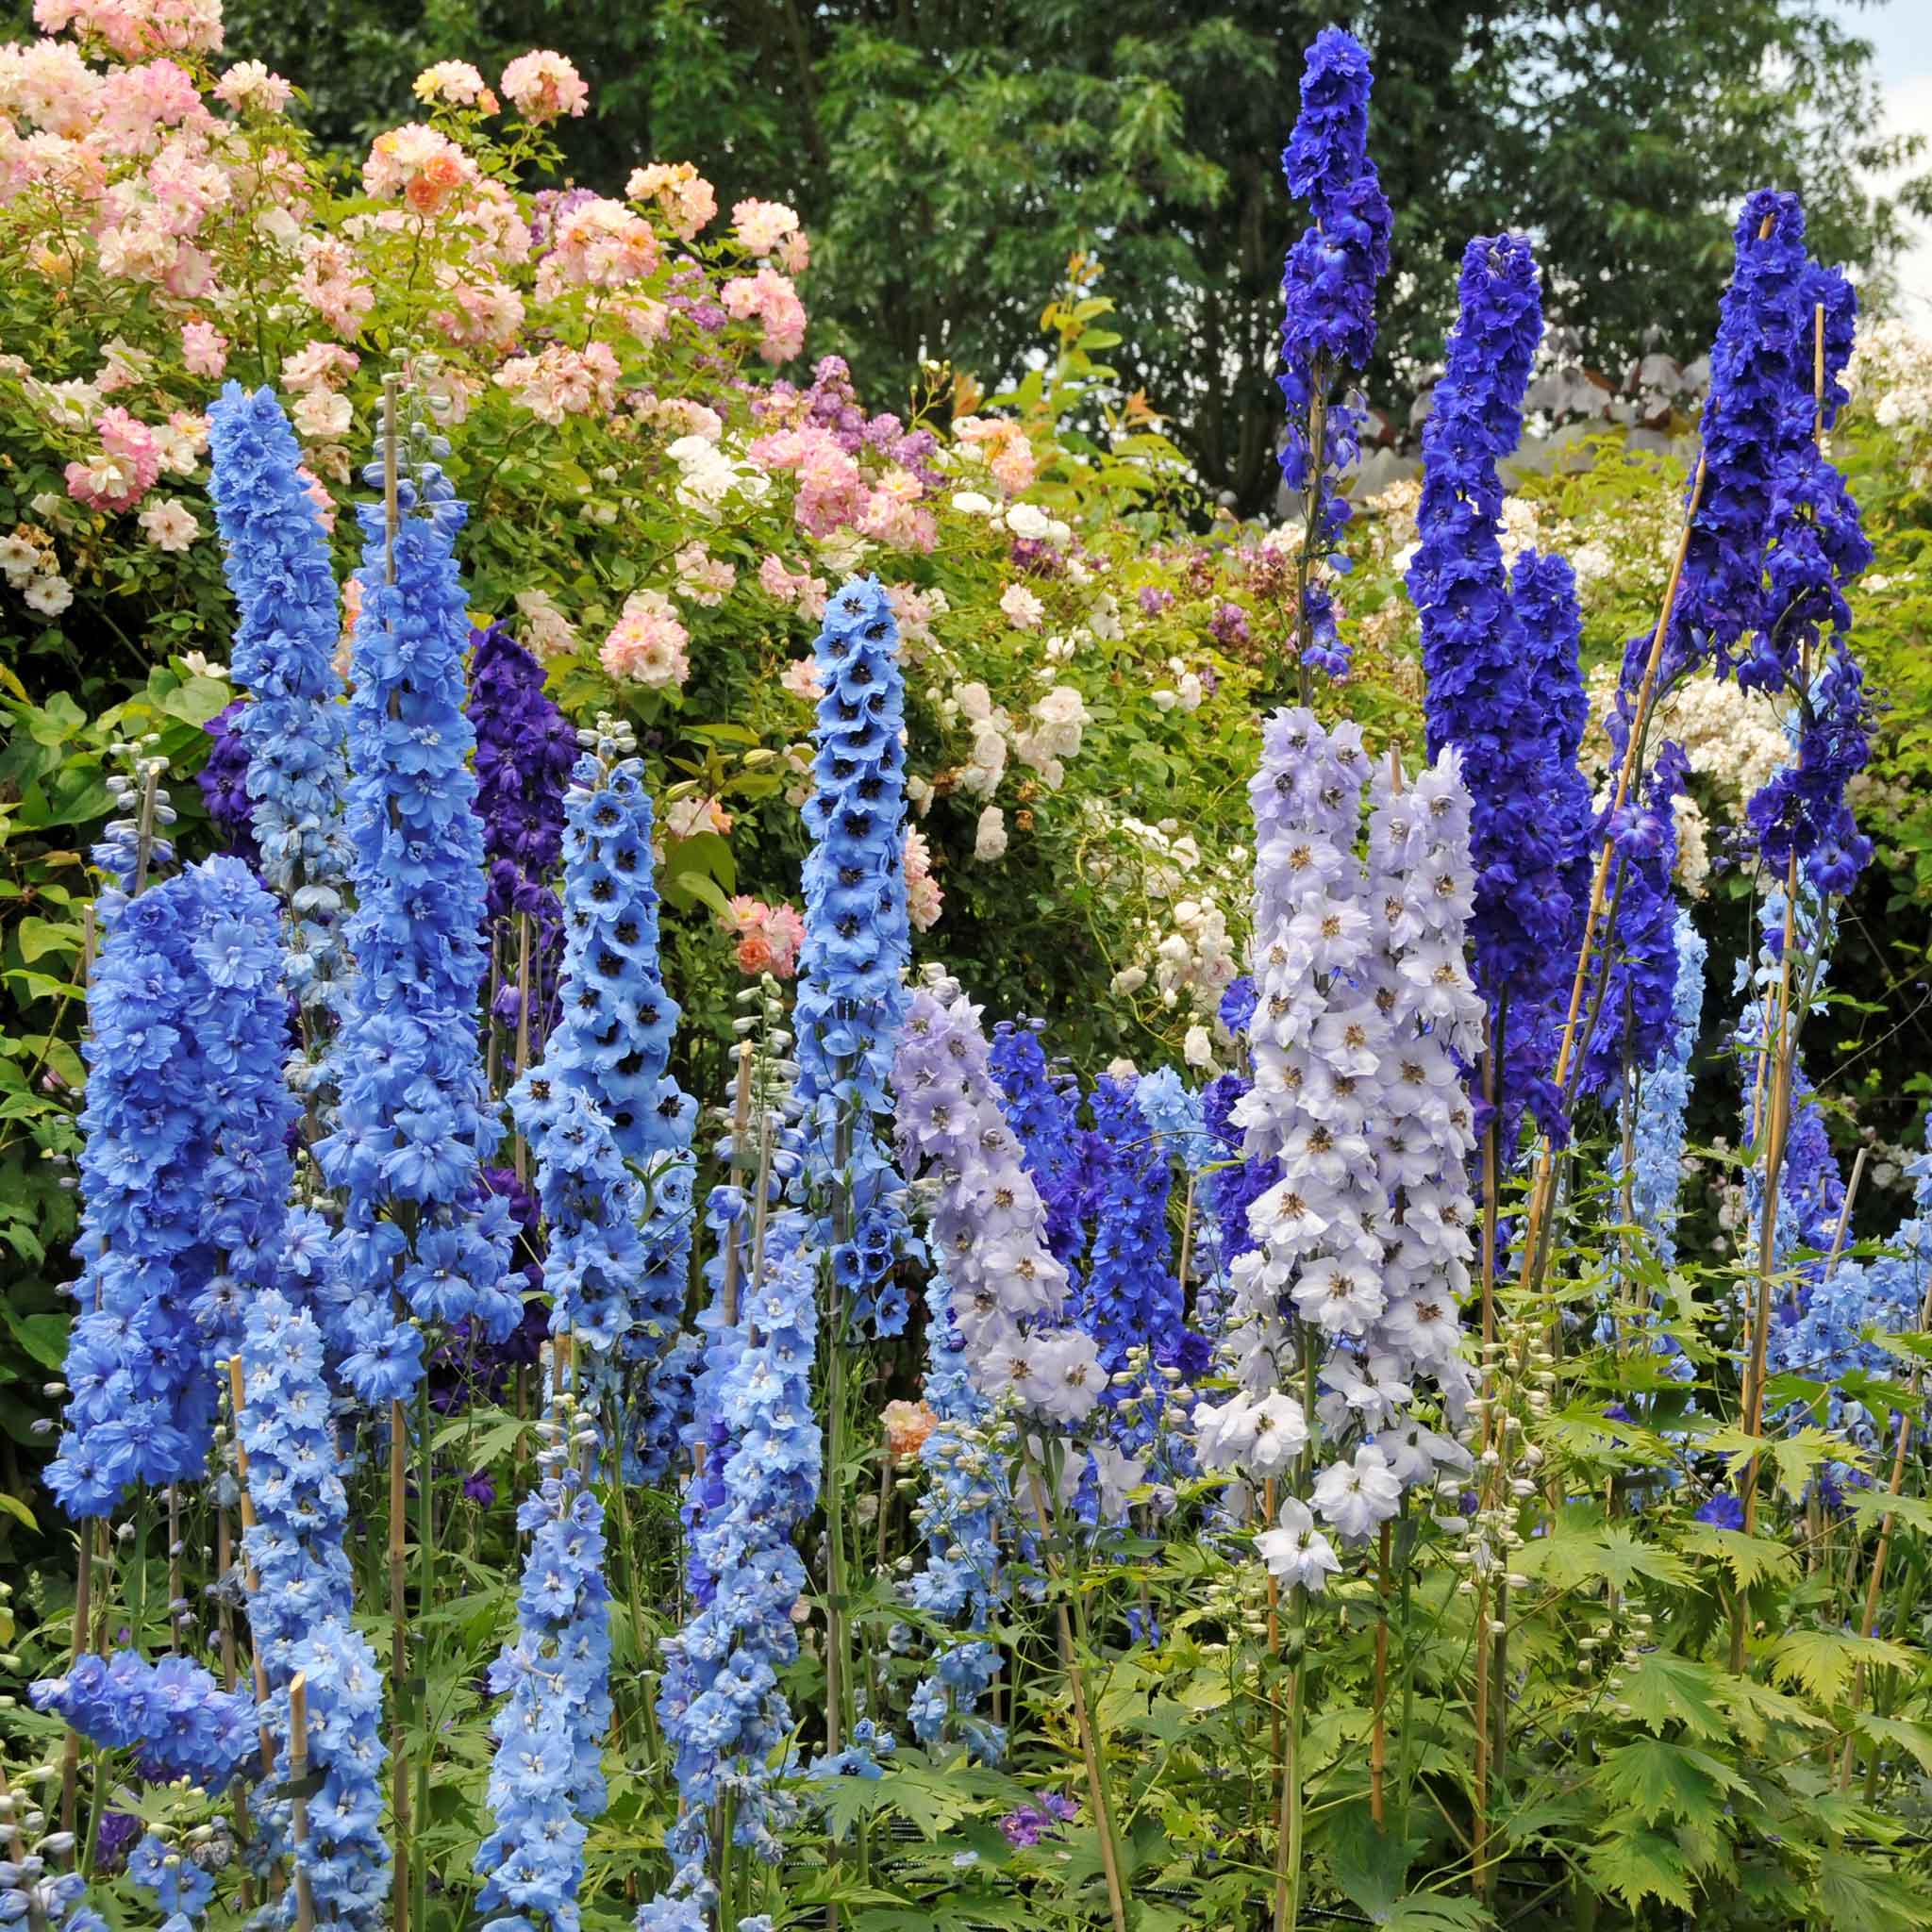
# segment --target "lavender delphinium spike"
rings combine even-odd
[[[906,1235],[903,1180],[879,1135],[897,1033],[905,1013],[909,932],[904,863],[904,688],[896,625],[883,589],[873,576],[851,579],[828,602],[815,650],[822,696],[817,707],[813,792],[804,810],[813,843],[804,870],[806,936],[801,949],[795,1019],[807,1157],[804,1187],[814,1215],[814,1243],[827,1255],[846,1323],[885,1336],[901,1332],[908,1309],[891,1274]]]
[[[291,1168],[287,1143],[296,1107],[284,1080],[277,908],[240,859],[221,857],[107,907],[104,945],[90,984],[87,1099],[82,1114],[79,1312],[69,1339],[64,1431],[46,1480],[72,1517],[106,1516],[125,1486],[197,1480],[206,1471],[216,1411],[215,1360],[232,1348],[243,1305],[276,1278]]]
[[[484,894],[481,824],[474,813],[473,733],[462,709],[468,624],[452,545],[466,514],[432,455],[411,463],[398,484],[399,515],[391,539],[381,502],[358,506],[365,540],[350,708],[351,783],[347,819],[357,906],[346,931],[357,967],[336,1052],[340,1103],[335,1132],[314,1148],[325,1178],[343,1194],[342,1273],[355,1296],[345,1317],[353,1347],[341,1372],[363,1400],[382,1404],[409,1397],[424,1373],[424,1325],[472,1321],[489,1341],[505,1341],[521,1319],[521,1301],[505,1287],[510,1232],[506,1204],[486,1189],[481,1172],[501,1136],[485,1087],[477,1022]],[[384,483],[379,464],[363,475],[371,489]]]
[[[1349,652],[1339,637],[1330,591],[1308,577],[1340,540],[1352,513],[1341,478],[1357,457],[1365,407],[1359,394],[1335,392],[1343,371],[1364,372],[1374,353],[1375,288],[1389,267],[1392,215],[1366,150],[1372,74],[1367,53],[1347,32],[1325,26],[1307,50],[1299,117],[1281,158],[1290,192],[1309,206],[1313,223],[1288,255],[1282,283],[1285,306],[1278,382],[1287,404],[1287,426],[1280,458],[1286,486],[1303,498],[1305,525],[1300,549],[1301,607],[1297,618],[1301,662],[1339,678],[1349,669]]]
[[[339,602],[325,531],[301,468],[301,447],[272,390],[251,392],[230,381],[208,413],[210,491],[239,615],[231,649],[233,679],[251,700],[233,715],[231,728],[246,754],[246,779],[262,876],[289,908],[287,972],[290,987],[319,1036],[340,1022],[344,983],[353,967],[343,935],[344,896],[352,862],[345,830],[347,716],[336,657],[340,636]],[[310,1079],[327,1079],[319,1052],[307,1067]]]
[[[1008,1389],[1029,1415],[1066,1426],[1091,1416],[1107,1382],[1092,1338],[1069,1324],[1066,1273],[1045,1245],[1045,1209],[1022,1162],[1020,1145],[1004,1119],[978,1012],[956,982],[933,968],[912,995],[893,1070],[898,1143],[907,1170],[933,1173],[941,1182],[933,1209],[932,1241],[952,1289],[951,1304],[966,1370],[979,1392],[990,1397]]]

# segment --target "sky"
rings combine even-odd
[[[1926,136],[1932,148],[1932,0],[1881,0],[1879,5],[1861,7],[1836,0],[1837,9],[1850,28],[1874,46],[1887,132],[1914,132]],[[1932,325],[1932,225],[1918,224],[1915,242],[1897,263],[1906,310],[1922,325]],[[1932,165],[1932,153],[1916,164],[1922,169]]]

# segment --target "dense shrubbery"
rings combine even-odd
[[[1288,258],[1289,522],[1268,530],[1210,513],[1145,398],[1121,393],[1097,267],[1075,258],[1028,377],[1004,396],[928,367],[894,415],[866,409],[835,362],[796,382],[810,242],[781,203],[721,209],[691,165],[641,167],[619,196],[543,187],[583,85],[555,54],[483,75],[445,61],[351,180],[315,164],[273,74],[220,64],[211,0],[42,0],[52,38],[0,51],[6,688],[0,1156],[11,1636],[34,1696],[6,1712],[19,1917],[320,1924],[763,1932],[780,1924],[1212,1924],[1920,1926],[1927,1717],[1921,1379],[1932,1183],[1918,1154],[1932,775],[1924,652],[1932,351],[1885,324],[1852,351],[1849,287],[1810,260],[1791,196],[1747,204],[1692,462],[1585,437],[1505,493],[1541,327],[1538,264],[1521,236],[1473,241],[1420,481],[1346,502],[1391,215],[1372,165],[1363,52],[1333,29],[1312,47],[1287,175],[1312,225]]]

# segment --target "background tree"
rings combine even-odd
[[[1652,345],[1687,359],[1706,346],[1727,264],[1733,206],[1750,188],[1773,181],[1804,193],[1816,250],[1878,278],[1899,238],[1900,204],[1872,195],[1863,173],[1905,157],[1877,137],[1877,87],[1870,51],[1821,0],[622,0],[584,9],[542,0],[313,0],[292,44],[284,0],[230,0],[229,47],[271,61],[309,92],[318,132],[350,147],[408,110],[410,77],[433,58],[491,60],[538,42],[568,53],[591,81],[596,117],[563,130],[578,178],[606,185],[643,158],[692,158],[730,199],[789,179],[818,252],[808,288],[816,352],[844,352],[870,400],[886,406],[920,357],[945,358],[990,387],[1013,375],[1038,341],[1038,316],[1076,246],[1101,258],[1123,322],[1124,385],[1144,389],[1208,484],[1251,512],[1272,497],[1278,402],[1271,380],[1282,253],[1302,221],[1278,174],[1304,45],[1333,17],[1362,37],[1376,61],[1372,149],[1398,220],[1372,398],[1398,420],[1441,343],[1461,246],[1471,232],[1532,222],[1551,320],[1579,332],[1588,360],[1609,370]],[[1932,212],[1925,183],[1906,199]]]

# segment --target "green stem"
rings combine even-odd
[[[418,1405],[419,1460],[418,1533],[419,1556],[419,1623],[426,1624],[434,1604],[434,1541],[433,1530],[432,1410],[428,1379],[425,1374],[419,1385]],[[425,1668],[419,1672],[420,1690],[415,1701],[423,1733],[416,1768],[415,1837],[413,1851],[414,1925],[422,1932],[425,1928],[428,1871],[425,1840],[431,1781],[433,1740]]]

